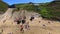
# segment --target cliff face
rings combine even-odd
[[[0,16],[0,23],[5,23],[5,22],[9,23],[6,21],[14,22],[14,20],[21,18],[23,19],[24,16],[26,16],[26,19],[30,19],[32,17],[30,16],[39,17],[39,14],[35,12],[30,11],[29,13],[27,10],[20,9],[22,10],[17,11],[13,11],[17,8],[8,8],[8,9],[4,14]],[[12,24],[12,23],[11,22],[11,24]]]

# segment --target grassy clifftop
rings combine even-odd
[[[4,3],[6,2],[0,1],[0,12],[5,12],[7,10],[8,6],[8,4]]]

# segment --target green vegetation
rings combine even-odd
[[[46,6],[50,3],[43,3],[39,5],[39,7],[41,11],[40,12],[41,16],[46,18],[50,18],[51,16],[47,10],[47,7]]]
[[[37,12],[38,10],[38,6],[37,6],[32,3],[27,3],[25,4],[17,4],[15,5],[17,9],[18,8],[22,8],[28,11],[33,11]]]
[[[48,11],[49,11],[49,14],[52,15],[50,18],[54,18],[60,20],[60,1],[54,1],[50,3],[46,6]]]
[[[41,13],[41,17],[42,16],[49,19],[60,20],[60,1],[54,1],[50,3],[40,4],[39,7],[41,10],[40,15]]]
[[[8,6],[8,4],[7,4],[2,1],[0,1],[0,12],[5,12],[7,10]]]

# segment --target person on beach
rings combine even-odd
[[[39,23],[41,22],[40,20]]]
[[[26,16],[24,16],[23,19],[26,19]]]
[[[22,21],[22,24],[25,24],[26,20],[24,18]]]
[[[50,21],[47,22],[50,23]]]
[[[29,29],[30,25],[29,27],[29,22],[28,22],[26,23],[25,24],[25,29],[29,30],[30,28]]]
[[[26,17],[23,17],[22,22],[22,23],[20,31],[24,32],[24,25],[26,22]]]
[[[24,25],[26,21],[25,19],[27,18],[25,17],[24,16],[22,20],[22,18],[18,18],[18,20],[15,16],[16,20],[15,20],[17,23],[20,27],[20,31],[23,32],[24,32],[24,28],[23,30],[24,26]],[[20,24],[21,25],[19,25],[19,24]]]
[[[31,22],[34,18],[33,15],[30,19]]]
[[[14,22],[18,22],[16,23],[19,24],[21,23],[21,18],[18,18],[17,20],[16,16]]]
[[[20,22],[21,24],[22,20],[21,18],[17,19],[15,16],[15,23],[16,21],[19,27],[20,27],[20,31],[23,32],[24,32],[23,27],[23,25],[24,21],[21,25]]]
[[[24,24],[20,25],[21,29],[20,30],[23,34],[24,30],[23,27],[24,29],[23,25]]]

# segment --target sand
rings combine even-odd
[[[10,24],[8,23],[13,21],[8,21],[4,23],[3,24],[5,25],[1,25],[0,28],[0,33],[5,34],[11,34],[9,33],[14,34],[60,34],[60,22],[58,21],[56,21],[45,20],[41,18],[35,18],[31,23],[31,20],[30,22],[28,18],[27,21],[29,21],[30,28],[30,30],[28,30],[24,29],[24,33],[20,32],[20,30],[19,26],[15,23],[16,24],[12,23],[11,22]],[[39,24],[39,19],[41,22]],[[52,22],[50,23],[48,23],[48,21]],[[3,33],[2,31],[3,29]],[[44,25],[46,26],[43,26]]]

